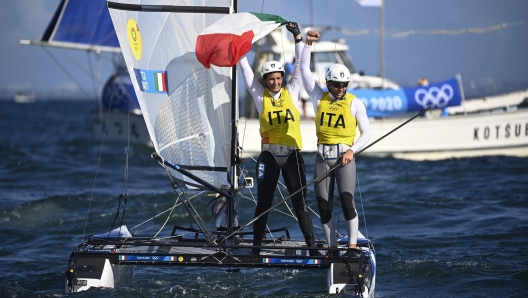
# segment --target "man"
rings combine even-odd
[[[327,69],[325,75],[328,92],[324,92],[320,86],[316,84],[310,69],[310,58],[312,42],[320,39],[320,34],[315,31],[308,31],[306,37],[306,44],[301,57],[301,73],[304,86],[312,101],[316,116],[315,121],[318,140],[318,149],[314,172],[314,179],[320,177],[332,168],[339,166],[322,180],[314,184],[318,207],[329,248],[335,248],[337,244],[335,229],[335,220],[333,214],[333,197],[334,183],[337,183],[338,195],[343,211],[348,239],[348,246],[352,250],[347,250],[346,255],[352,256],[357,245],[358,225],[358,219],[354,201],[354,197],[356,177],[356,166],[353,154],[367,144],[371,137],[370,125],[364,104],[353,95],[347,92],[347,87],[350,80],[350,72],[347,67],[341,64],[332,64]],[[357,126],[360,130],[361,136],[355,141]],[[330,249],[329,254],[333,254]]]

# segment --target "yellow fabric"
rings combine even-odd
[[[262,144],[279,144],[289,146],[293,146],[302,149],[302,139],[300,131],[300,114],[286,88],[282,86],[282,90],[279,99],[275,100],[271,95],[267,88],[264,93],[262,111],[259,117],[261,140]]]
[[[317,108],[315,121],[316,125],[316,132],[318,139],[318,144],[325,144],[329,145],[344,144],[352,146],[356,135],[356,128],[357,122],[356,118],[352,115],[350,110],[352,101],[357,97],[347,92],[343,100],[333,101],[329,92],[325,92]]]

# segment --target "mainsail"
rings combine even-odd
[[[121,51],[106,5],[106,0],[62,0],[48,26],[40,39],[35,41],[21,40],[19,43],[84,50],[90,50],[98,52],[115,52],[117,53]]]
[[[238,114],[231,104],[234,99],[233,72],[231,68],[213,66],[208,69],[202,66],[196,58],[195,49],[197,37],[204,29],[232,11],[231,0],[161,0],[152,5],[152,1],[121,0],[107,2],[110,13],[150,136],[157,154],[165,161],[169,162],[217,188],[222,189],[230,188],[229,168],[232,163],[232,113]],[[201,183],[173,169],[168,168],[170,175],[189,187],[201,187]]]
[[[107,0],[62,0],[39,40],[32,40],[20,39],[18,43],[48,47],[72,49],[100,53],[111,53],[116,54],[121,52],[121,50],[107,6]],[[127,111],[140,109],[127,71],[122,71],[122,59],[115,63],[115,71],[105,84],[101,95],[99,108],[102,116],[102,112],[110,109],[116,111]],[[100,59],[96,58],[99,65]]]

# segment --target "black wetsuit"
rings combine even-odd
[[[287,158],[280,158],[281,166],[270,151],[262,151],[257,161],[257,174],[258,200],[257,207],[255,211],[255,217],[272,207],[273,199],[281,170],[285,184],[290,194],[298,190],[306,184],[306,178],[304,162],[303,158],[299,150],[292,150]],[[313,230],[313,225],[306,201],[306,189],[294,195],[291,199],[298,222],[306,242],[309,247],[315,247],[315,240]],[[257,247],[261,245],[269,212],[258,218],[254,223],[254,238],[253,245]],[[286,159],[284,162],[281,159]]]

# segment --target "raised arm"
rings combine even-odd
[[[287,88],[292,97],[295,101],[299,101],[299,94],[302,87],[302,83],[300,67],[300,57],[304,47],[303,43],[300,42],[295,45],[295,61],[293,70],[292,74],[287,83]]]
[[[312,101],[315,110],[316,110],[318,102],[322,97],[323,92],[319,85],[315,81],[313,77],[312,73],[310,69],[310,63],[312,46],[312,42],[318,40],[320,37],[320,33],[311,30],[306,33],[306,44],[302,52],[300,66],[301,70],[301,74],[303,85],[310,98]]]
[[[247,90],[249,91],[254,100],[258,113],[260,114],[262,110],[262,105],[264,90],[264,88],[258,81],[255,77],[253,72],[250,66],[246,56],[244,56],[238,63],[241,71],[244,78]]]
[[[299,101],[299,93],[301,89],[302,85],[300,70],[300,56],[304,46],[302,42],[302,38],[298,24],[295,22],[289,22],[286,26],[287,30],[292,33],[293,37],[295,41],[295,60],[293,69],[292,74],[287,83],[287,88],[292,97],[295,101]]]

